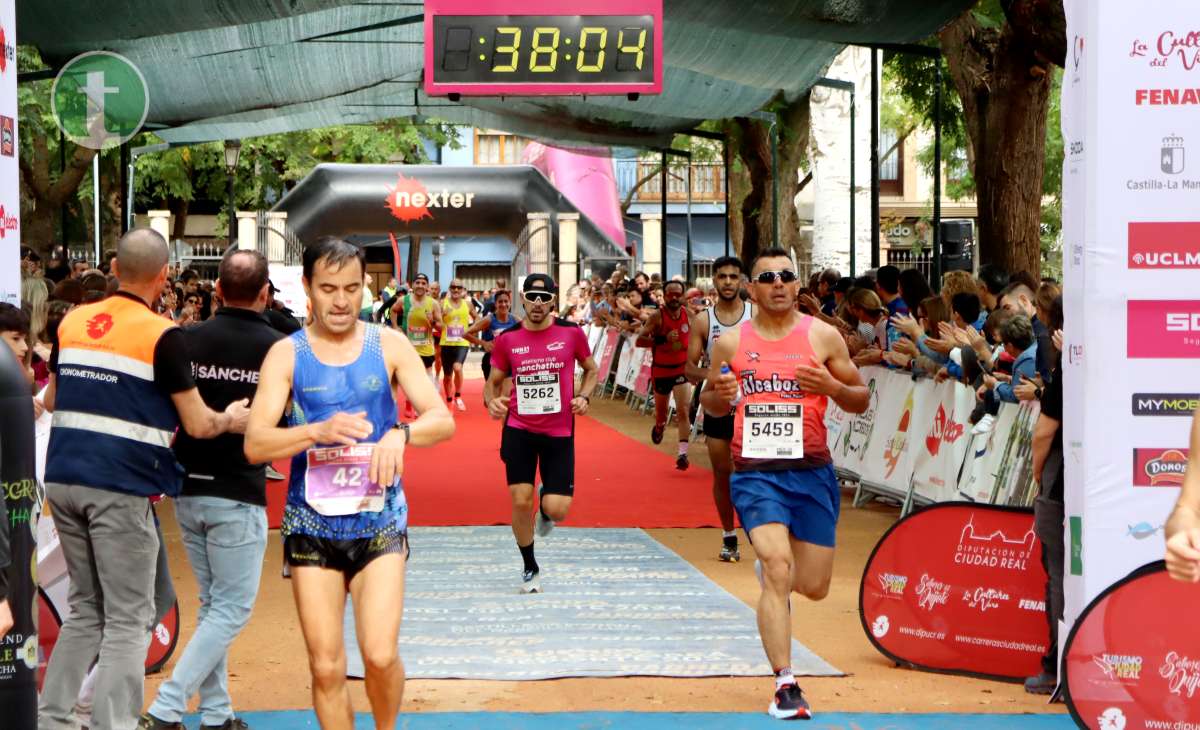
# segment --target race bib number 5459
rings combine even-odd
[[[305,499],[314,510],[325,516],[336,516],[353,514],[361,512],[378,512],[384,508],[386,490],[383,486],[371,481],[368,475],[374,444],[357,444],[356,445],[324,448],[311,448],[306,453]]]
[[[743,416],[742,443],[742,455],[747,458],[770,459],[803,459],[803,409],[800,403],[772,403],[768,404],[746,404]]]

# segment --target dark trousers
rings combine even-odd
[[[1061,448],[1052,448],[1042,473],[1042,494],[1035,500],[1035,531],[1042,544],[1042,561],[1048,577],[1046,588],[1046,614],[1049,627],[1049,642],[1046,654],[1042,658],[1043,671],[1055,677],[1058,673],[1058,627],[1064,613],[1064,600],[1063,585],[1065,556],[1064,523],[1065,508],[1063,502],[1049,497],[1050,493],[1061,494],[1061,483],[1063,479],[1063,456]]]

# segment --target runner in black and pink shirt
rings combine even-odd
[[[501,450],[513,503],[512,527],[524,564],[521,593],[540,592],[539,568],[534,556],[534,482],[540,464],[541,482],[537,490],[536,533],[544,538],[567,515],[574,493],[574,416],[586,413],[598,373],[586,336],[578,325],[554,317],[557,287],[550,275],[533,273],[524,280],[522,292],[526,314],[522,323],[501,333],[495,340],[491,359],[492,371],[485,386],[484,397],[493,418],[504,419]],[[578,392],[575,387],[575,364],[582,366],[583,376]],[[499,393],[506,377],[512,377],[512,390],[506,395]]]

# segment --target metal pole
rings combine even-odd
[[[661,219],[660,254],[660,265],[664,282],[667,278],[666,273],[668,269],[668,247],[667,243],[668,231],[667,208],[668,174],[668,158],[665,148],[661,153],[661,168],[660,175],[661,199],[660,203]]]
[[[94,239],[95,259],[99,267],[101,250],[100,246],[101,236],[100,203],[100,154],[98,150],[93,157],[93,174],[94,230]]]
[[[67,226],[67,210],[65,202],[60,207],[60,225],[62,242],[65,250],[69,250]],[[60,128],[59,150],[60,164],[60,176],[65,174],[66,160],[66,151],[65,153],[66,140],[65,135]],[[1,48],[0,52],[4,52]]]
[[[778,135],[777,117],[772,120],[770,129],[772,177],[773,238],[771,245],[776,246],[782,245],[780,241],[779,226],[779,199],[778,162]]]
[[[692,278],[693,262],[692,233],[692,218],[691,214],[692,194],[692,169],[691,160],[689,157],[687,164],[686,235],[686,260],[684,274],[685,282],[690,282]]]
[[[132,197],[129,193],[129,160],[130,156],[128,143],[122,143],[119,148],[120,187],[121,193],[121,215],[120,228],[123,235],[129,230],[128,213],[132,205]]]
[[[235,242],[236,210],[235,197],[235,171],[231,170],[227,172],[228,180],[228,242],[229,246],[233,246]]]
[[[940,225],[941,221],[942,175],[942,136],[941,132],[942,78],[941,58],[940,54],[935,60],[934,138],[934,174],[933,225],[931,275],[931,283],[934,291],[940,291],[942,269],[941,256],[941,236]]]
[[[878,55],[879,51],[871,46],[871,215],[871,258],[872,268],[879,267],[880,249],[880,209],[879,192],[880,182],[879,109],[880,97]],[[853,266],[850,275],[854,276]]]
[[[855,251],[857,247],[855,214],[856,210],[856,181],[855,177],[856,159],[855,151],[856,105],[855,89],[852,85],[849,90],[850,102],[850,133],[849,160],[850,164],[849,181],[850,195],[849,204],[850,250]]]
[[[730,237],[730,178],[729,174],[730,168],[730,159],[729,154],[728,135],[723,140],[723,183],[725,217],[724,221],[725,227],[725,240],[724,255],[729,257],[731,244]]]

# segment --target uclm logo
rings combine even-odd
[[[1127,358],[1169,359],[1194,358],[1200,357],[1200,300],[1128,300],[1127,305]]]
[[[1128,267],[1132,269],[1200,269],[1200,222],[1129,222],[1128,227]]]
[[[476,193],[451,192],[445,189],[430,193],[422,181],[400,174],[396,186],[388,191],[386,205],[394,217],[405,223],[409,223],[426,218],[434,219],[433,210],[471,208]]]
[[[1133,450],[1133,482],[1135,487],[1178,487],[1182,485],[1187,465],[1188,449],[1172,449],[1138,448]]]

